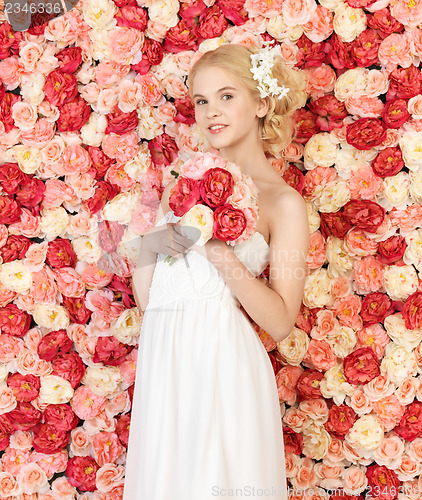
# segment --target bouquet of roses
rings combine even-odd
[[[198,228],[200,232],[200,237],[196,243],[201,246],[212,238],[219,239],[233,246],[246,240],[254,233],[258,216],[257,189],[250,176],[243,174],[238,166],[213,153],[197,153],[182,165],[180,174],[177,182],[170,192],[169,205],[176,216],[181,217],[180,222],[181,226]],[[169,256],[164,260],[172,265],[178,258]]]

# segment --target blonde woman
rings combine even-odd
[[[169,192],[175,181],[168,184],[164,190],[155,228],[143,237],[140,261],[132,279],[136,302],[144,314],[140,340],[126,469],[124,500],[207,500],[230,496],[247,496],[287,500],[287,491],[280,407],[273,369],[265,348],[249,321],[239,308],[240,303],[251,318],[277,341],[284,340],[292,330],[301,305],[305,279],[309,234],[306,206],[301,196],[281,178],[268,161],[266,153],[277,155],[292,139],[291,114],[306,103],[305,81],[300,72],[285,67],[279,57],[267,47],[259,51],[236,45],[226,45],[204,54],[193,67],[188,78],[189,90],[195,106],[196,122],[210,143],[226,160],[236,163],[257,185],[259,214],[256,231],[251,238],[234,248],[219,240],[210,240],[202,248],[182,234],[175,215],[168,205]],[[255,278],[270,264],[269,286]],[[163,259],[168,255],[183,257],[170,267]]]

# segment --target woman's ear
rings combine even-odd
[[[260,118],[264,117],[268,112],[269,108],[269,100],[266,96],[265,98],[259,98],[257,110],[257,116]]]

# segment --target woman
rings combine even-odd
[[[226,496],[259,496],[285,500],[287,496],[281,417],[274,372],[264,346],[249,321],[239,308],[240,303],[251,318],[278,342],[287,337],[293,327],[301,305],[306,269],[309,235],[306,206],[301,196],[282,179],[269,163],[265,153],[279,153],[290,142],[292,134],[289,116],[306,102],[305,82],[300,73],[285,67],[277,56],[268,73],[265,65],[275,56],[269,49],[254,51],[238,45],[227,45],[204,54],[196,63],[189,74],[188,85],[195,107],[196,122],[211,144],[225,159],[238,165],[244,173],[251,176],[259,191],[258,201],[259,215],[256,231],[250,239],[233,248],[218,240],[210,240],[201,248],[181,233],[177,218],[168,205],[169,192],[175,181],[168,184],[163,193],[156,227],[142,238],[140,261],[133,277],[134,293],[138,306],[144,313],[139,349],[126,469],[124,500],[206,500]],[[270,287],[255,278],[270,263]],[[182,257],[172,267],[163,261],[167,255]]]

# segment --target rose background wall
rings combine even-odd
[[[420,60],[422,50],[422,0],[216,0],[179,2],[175,0],[82,0],[69,13],[23,32],[14,32],[4,16],[0,25],[0,259],[0,499],[122,499],[126,453],[141,315],[134,303],[130,279],[136,255],[129,245],[153,226],[162,190],[193,152],[209,150],[197,126],[185,83],[188,70],[201,53],[227,42],[260,47],[265,40],[279,44],[286,63],[307,73],[309,102],[295,114],[296,138],[271,164],[307,201],[311,234],[307,277],[302,309],[290,337],[277,344],[256,326],[273,365],[279,391],[285,441],[287,473],[292,490],[304,490],[306,499],[325,500],[340,494],[392,500],[420,498],[422,489],[422,310],[422,289],[419,275],[422,268],[422,80]],[[268,267],[259,279],[268,280]]]

